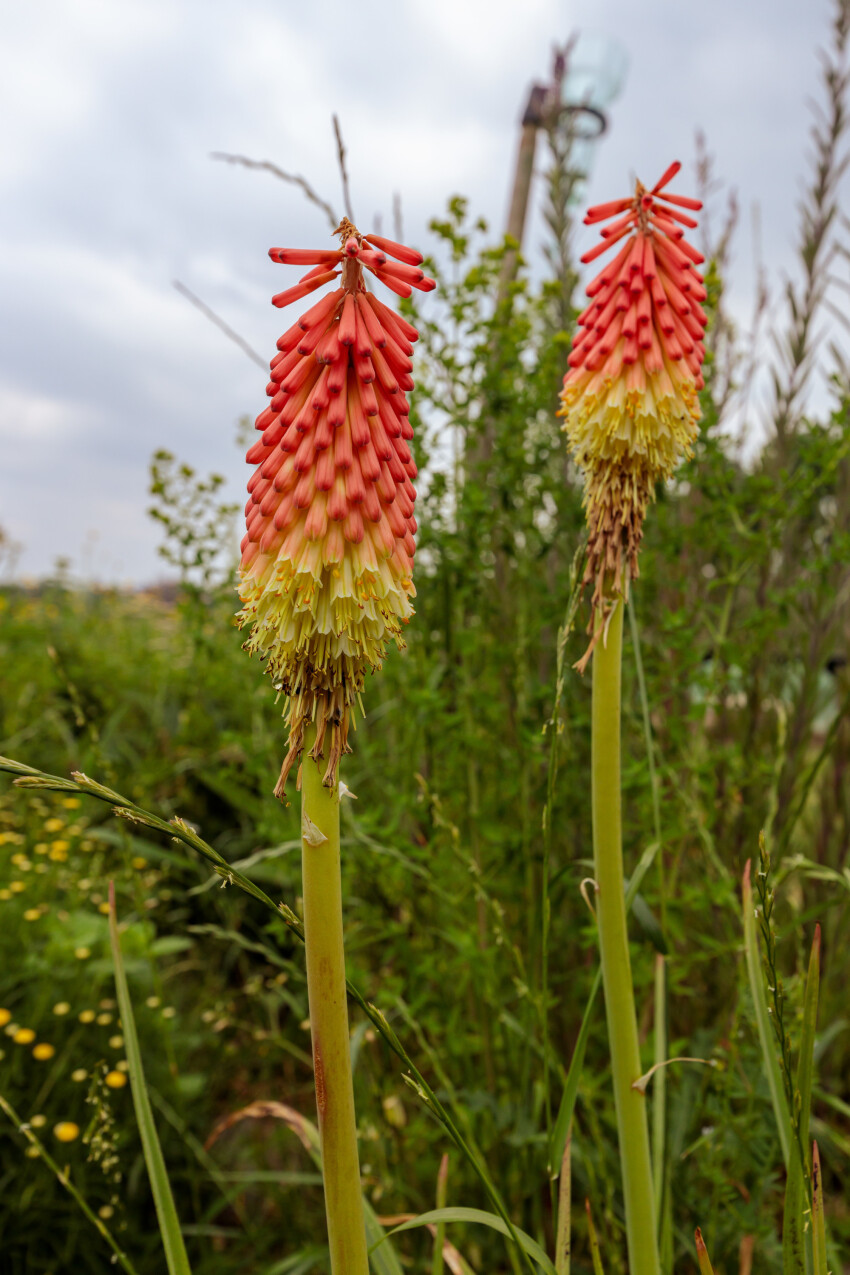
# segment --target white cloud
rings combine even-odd
[[[32,389],[0,383],[0,445],[4,453],[4,467],[8,473],[14,466],[15,451],[20,448],[24,439],[42,447],[46,444],[54,444],[60,439],[72,439],[83,423],[83,416],[79,409],[58,398],[42,395]]]

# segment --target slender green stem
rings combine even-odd
[[[657,1069],[654,1075],[652,1122],[653,1129],[652,1144],[653,1187],[656,1210],[656,1227],[660,1238],[664,1195],[666,1143],[666,1069],[663,1064],[667,1061],[667,1030],[666,963],[663,955],[657,952],[655,960],[654,1017],[654,1065]]]
[[[302,878],[308,994],[331,1267],[333,1275],[369,1275],[361,1188],[351,1065],[343,938],[338,789],[323,786],[324,766],[308,756],[316,735],[313,727],[306,734],[302,771]]]
[[[435,1228],[431,1275],[444,1275],[444,1268],[443,1252],[445,1240],[445,1221],[439,1221]],[[436,1207],[438,1211],[445,1208],[447,1203],[447,1192],[449,1161],[448,1153],[444,1153],[437,1176],[436,1201]]]
[[[581,598],[580,570],[583,565],[584,543],[575,554],[570,572],[571,586],[565,617],[557,635],[555,693],[552,713],[547,726],[550,741],[546,803],[543,814],[543,847],[541,881],[540,926],[541,930],[539,978],[540,994],[539,999],[543,1044],[543,1088],[547,1143],[549,1154],[547,1169],[550,1179],[550,1193],[554,1194],[554,1180],[559,1170],[563,1146],[552,1161],[553,1133],[550,1075],[552,1066],[549,1020],[549,945],[551,914],[549,889],[553,842],[553,824],[557,778],[564,727],[563,704],[567,642],[572,631]],[[563,1129],[563,1138],[567,1137],[567,1126],[571,1124],[571,1113]],[[553,1208],[558,1206],[553,1197]]]
[[[570,1275],[571,1255],[571,1136],[572,1125],[570,1125],[567,1135],[560,1171],[555,1256],[555,1264],[557,1275]]]
[[[594,854],[600,951],[623,1180],[630,1275],[659,1275],[648,1126],[644,1096],[631,1087],[641,1073],[636,1014],[629,953],[622,858],[620,752],[621,678],[623,603],[619,599],[607,621],[605,634],[600,638],[593,655],[592,746],[592,798]]]

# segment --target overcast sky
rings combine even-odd
[[[711,5],[655,0],[417,0],[296,3],[268,0],[33,0],[3,9],[0,72],[0,524],[21,546],[17,576],[44,575],[60,554],[71,558],[75,574],[102,582],[143,582],[168,574],[156,555],[159,532],[146,515],[149,455],[163,446],[203,472],[220,471],[239,500],[248,472],[234,442],[238,417],[264,408],[264,373],[173,290],[180,278],[268,359],[288,320],[269,305],[270,296],[298,278],[291,269],[270,264],[267,247],[326,245],[328,222],[297,190],[269,176],[209,160],[211,151],[241,152],[302,174],[338,209],[342,203],[330,117],[339,114],[347,147],[355,213],[366,230],[377,212],[390,232],[394,191],[402,195],[405,240],[428,251],[427,222],[458,192],[500,233],[504,226],[520,115],[531,81],[548,77],[552,46],[577,29],[620,40],[629,62],[623,91],[610,109],[610,130],[597,149],[587,194],[589,202],[625,195],[632,173],[652,183],[674,157],[686,164],[675,189],[693,192],[694,132],[704,129],[721,178],[738,192],[743,212],[731,280],[736,313],[748,317],[753,293],[751,210],[760,207],[763,255],[774,279],[793,268],[797,199],[805,170],[808,96],[819,94],[816,47],[826,41],[833,7],[825,0],[717,0]],[[525,251],[534,259],[544,232],[533,218]]]

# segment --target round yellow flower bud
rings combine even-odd
[[[75,1122],[66,1121],[60,1123],[55,1126],[53,1131],[54,1135],[59,1141],[67,1143],[73,1141],[79,1136],[80,1132],[79,1126]]]

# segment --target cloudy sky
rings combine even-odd
[[[498,231],[504,224],[521,110],[531,81],[548,76],[552,46],[576,29],[621,41],[629,63],[623,91],[610,109],[610,130],[596,152],[588,200],[619,197],[634,172],[651,183],[674,157],[686,164],[676,189],[692,190],[695,130],[704,129],[720,176],[738,192],[742,213],[733,273],[734,308],[744,322],[753,301],[751,210],[760,209],[762,253],[775,281],[794,267],[795,207],[805,169],[808,96],[819,94],[816,48],[827,39],[832,7],[828,0],[715,0],[714,5],[648,0],[403,0],[349,4],[331,0],[33,0],[4,8],[0,84],[0,526],[21,546],[17,576],[44,575],[60,554],[71,558],[76,575],[104,582],[142,582],[168,574],[156,556],[158,532],[146,515],[149,457],[163,446],[203,472],[218,470],[239,499],[247,473],[235,443],[237,419],[264,407],[264,374],[175,291],[172,280],[181,279],[268,359],[285,321],[269,304],[270,295],[295,281],[292,270],[268,262],[269,245],[321,246],[329,232],[325,218],[295,189],[269,176],[209,160],[211,151],[241,152],[303,175],[338,209],[342,203],[330,117],[339,114],[345,136],[355,212],[364,230],[378,213],[389,231],[394,191],[401,194],[406,241],[428,249],[427,223],[454,193],[464,193]],[[532,218],[526,255],[538,255],[543,228]]]

